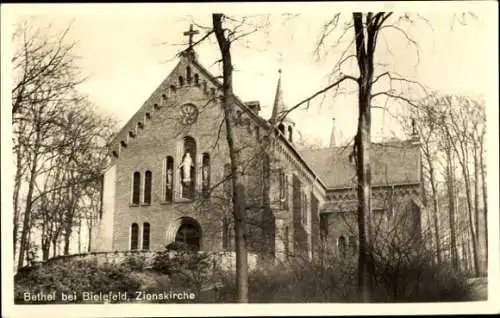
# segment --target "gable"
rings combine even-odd
[[[165,106],[171,105],[180,89],[187,84],[191,86],[194,85],[188,83],[188,74],[187,68],[190,68],[191,81],[197,81],[199,88],[210,98],[217,98],[221,95],[222,84],[206,69],[194,58],[187,56],[182,56],[178,63],[170,73],[160,84],[138,110],[122,128],[108,144],[109,150],[115,158],[119,157],[122,150],[132,143],[138,134],[147,132],[149,123],[156,113],[161,112]],[[261,117],[244,103],[236,96],[234,96],[235,105],[237,105],[236,116],[239,116],[238,113],[243,114],[244,121],[249,120],[255,125],[260,126],[265,132],[277,131],[277,128],[273,128],[270,122]],[[320,183],[321,187],[325,188],[323,181],[315,174],[313,169],[303,159],[293,145],[285,138],[277,133],[277,142],[287,149],[289,153],[311,178],[316,180]]]

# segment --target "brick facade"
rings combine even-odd
[[[231,220],[229,197],[224,192],[225,168],[229,160],[222,109],[220,103],[221,85],[191,56],[183,56],[172,72],[110,143],[110,152],[114,155],[110,167],[104,175],[104,183],[102,215],[92,250],[97,251],[129,250],[131,242],[131,225],[138,224],[138,247],[142,248],[144,223],[150,224],[149,249],[159,250],[175,240],[184,224],[200,231],[200,250],[219,251],[230,249],[233,244],[228,244],[232,227],[223,220]],[[246,104],[236,99],[233,112],[235,144],[240,150],[249,224],[248,242],[250,251],[282,259],[287,255],[299,255],[311,258],[320,244],[332,245],[334,240],[346,230],[337,219],[343,212],[337,203],[349,201],[350,190],[335,190],[335,185],[327,184],[323,180],[336,180],[313,167],[306,159],[312,157],[298,152],[291,140],[294,124],[287,121],[283,134],[268,121],[258,115],[258,103]],[[181,165],[185,154],[186,135],[194,140],[192,179],[195,185],[195,196],[193,200],[184,199],[183,186]],[[140,172],[140,192],[139,205],[133,202],[133,175]],[[212,190],[209,197],[203,194],[203,168],[207,162],[209,167],[207,176]],[[146,172],[151,176],[151,203],[145,201]],[[328,220],[328,235],[322,242],[320,235],[324,220]],[[411,196],[417,196],[418,180],[408,190]],[[192,118],[190,111],[184,105],[195,105],[198,114]],[[168,167],[173,168],[172,187],[168,187]],[[169,200],[168,189],[172,189],[173,199]],[[322,218],[322,214],[336,216]]]

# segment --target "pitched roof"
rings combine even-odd
[[[372,185],[412,184],[420,182],[419,153],[419,147],[410,140],[404,141],[394,141],[383,143],[373,143],[371,148],[370,155],[372,175]],[[308,150],[301,150],[299,153],[312,169],[326,184],[327,188],[343,188],[352,187],[356,182],[355,164],[349,160],[349,156],[352,151],[352,146],[346,147],[337,147]]]

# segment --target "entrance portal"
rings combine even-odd
[[[199,251],[201,247],[201,228],[197,221],[191,218],[187,217],[183,217],[181,220],[181,224],[177,231],[175,238],[175,242],[184,245],[191,250]]]

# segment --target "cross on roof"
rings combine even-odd
[[[193,35],[199,34],[199,31],[193,29],[193,24],[190,24],[190,26],[189,30],[184,32],[184,36],[189,36],[189,45],[188,50],[192,50],[193,42]]]

